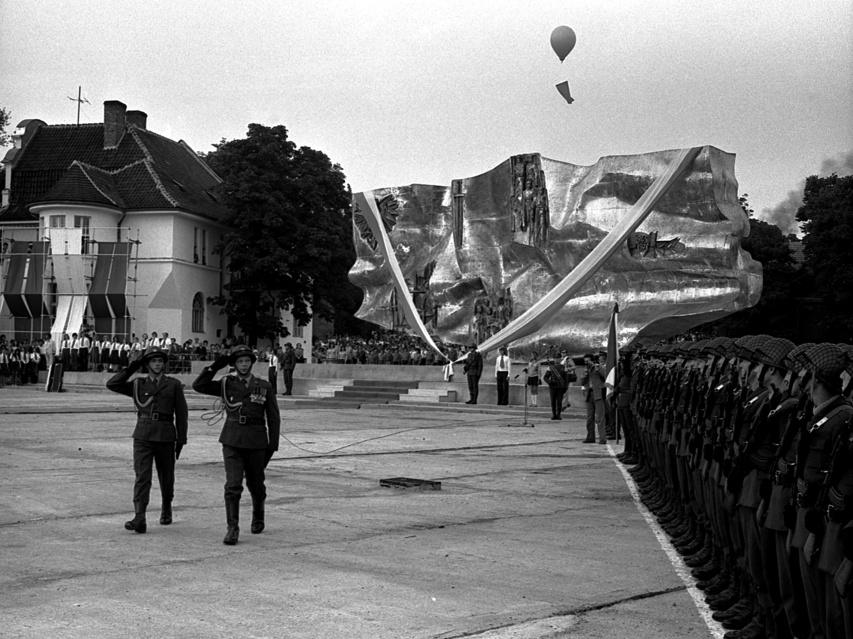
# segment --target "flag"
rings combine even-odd
[[[617,384],[618,350],[618,345],[617,336],[618,332],[617,323],[617,316],[619,311],[618,304],[614,304],[608,331],[608,337],[606,367],[607,372],[605,381],[606,391],[606,400],[612,402]]]

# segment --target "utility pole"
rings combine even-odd
[[[80,120],[80,107],[83,102],[90,104],[90,103],[87,99],[81,98],[81,91],[82,87],[78,85],[78,96],[76,99],[69,96],[67,96],[69,100],[77,102],[77,125],[79,128]]]

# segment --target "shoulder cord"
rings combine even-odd
[[[137,376],[137,378],[133,380],[132,391],[132,398],[137,409],[140,412],[152,404],[154,399],[153,395],[145,402],[140,401],[138,394],[138,385],[141,378]]]

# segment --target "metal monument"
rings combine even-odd
[[[606,343],[608,319],[615,301],[620,307],[620,345],[645,337],[664,338],[757,303],[762,289],[762,268],[740,245],[749,232],[748,218],[739,204],[733,154],[708,146],[635,155],[604,157],[591,166],[581,166],[529,154],[514,156],[483,175],[451,181],[451,185],[413,185],[376,189],[353,195],[353,237],[358,257],[349,278],[365,292],[357,317],[385,327],[418,334],[434,345],[433,336],[458,344],[476,343],[486,352],[506,343],[521,353],[561,345],[576,354],[600,348]]]

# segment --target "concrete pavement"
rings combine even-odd
[[[159,495],[155,480],[146,535],[124,531],[122,523],[132,515],[131,400],[107,393],[48,394],[34,388],[3,388],[0,392],[0,630],[3,637],[344,637],[348,638],[565,637],[712,637],[683,582],[636,505],[609,446],[583,444],[584,427],[579,419],[535,420],[536,428],[507,427],[519,421],[520,412],[433,411],[402,406],[355,410],[295,409],[284,403],[282,448],[267,468],[267,529],[262,535],[249,534],[250,498],[244,494],[240,543],[233,548],[221,544],[225,531],[221,453],[208,399],[191,395],[190,441],[178,463],[174,525],[159,526]],[[439,493],[380,488],[379,479],[400,476],[442,481]]]

